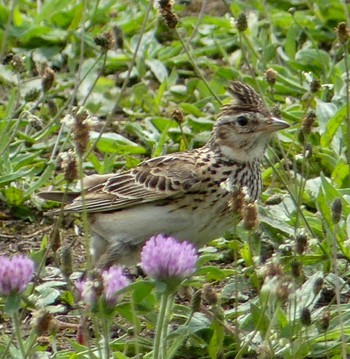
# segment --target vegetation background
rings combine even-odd
[[[60,322],[77,322],[81,314],[71,292],[77,271],[85,269],[84,241],[77,218],[74,227],[69,217],[58,222],[42,214],[53,206],[34,196],[42,187],[67,188],[62,169],[62,153],[75,147],[70,131],[61,121],[76,106],[83,107],[99,120],[91,134],[89,148],[80,158],[80,173],[105,173],[131,168],[146,158],[202,146],[207,139],[221,105],[229,100],[226,91],[229,81],[239,79],[254,87],[278,115],[293,126],[279,134],[269,148],[263,163],[264,192],[259,207],[259,226],[248,230],[239,225],[233,225],[233,233],[202,249],[197,274],[186,282],[203,302],[201,310],[188,302],[191,294],[179,296],[173,311],[168,358],[348,358],[350,354],[349,273],[350,253],[349,190],[350,178],[349,23],[349,5],[347,1],[258,0],[246,1],[180,1],[160,13],[151,1],[103,0],[10,0],[0,2],[0,254],[27,253],[41,265],[37,281],[29,290],[22,304],[22,331],[29,357],[44,358],[99,358],[99,336],[96,330],[89,347],[75,341],[75,331]],[[115,358],[150,356],[158,303],[153,284],[139,277],[116,308],[110,343]],[[0,358],[20,358],[5,302],[0,299]],[[42,315],[44,309],[50,320],[57,320],[55,330],[40,332],[29,324],[31,318]]]

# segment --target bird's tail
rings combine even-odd
[[[58,202],[66,204],[72,203],[74,199],[80,196],[82,194],[79,192],[72,192],[52,191],[44,191],[36,194],[41,198],[46,200]]]

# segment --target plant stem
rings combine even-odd
[[[337,254],[337,238],[338,224],[334,224],[333,236],[332,241],[332,247],[333,267],[333,271],[335,275],[335,285],[336,305],[337,309],[339,318],[340,328],[340,338],[342,351],[342,355],[343,359],[347,359],[346,341],[344,329],[344,320],[343,313],[341,305],[341,300],[340,296],[341,288],[339,278],[339,273],[337,259],[338,261]]]
[[[104,349],[105,358],[108,359],[110,358],[110,343],[109,345],[110,339],[110,322],[107,318],[107,320],[102,320],[103,329],[103,333]]]
[[[166,316],[167,314],[168,300],[172,296],[167,292],[161,294],[159,314],[158,315],[156,329],[155,338],[152,359],[165,359],[164,354],[166,347],[164,342],[165,338],[162,336],[166,334],[166,329],[163,327],[167,327],[167,320]]]
[[[169,319],[172,312],[173,305],[174,301],[174,293],[170,294],[169,293],[166,303],[165,317],[162,326],[162,358],[167,358],[166,354],[167,350],[167,339],[168,333]]]
[[[347,47],[348,46],[344,45],[344,60],[345,70],[346,78],[345,76],[346,98],[346,129],[347,127],[346,134],[346,145],[347,149],[346,154],[347,163],[350,170],[350,116],[350,104],[349,89],[350,73],[349,75],[348,61],[349,57],[348,54]],[[348,184],[350,185],[350,178],[349,176]]]
[[[21,333],[19,320],[18,313],[16,310],[12,315],[13,326],[15,331],[15,335],[17,340],[20,352],[23,359],[26,358],[26,354],[22,337]]]

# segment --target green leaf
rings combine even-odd
[[[345,104],[336,111],[334,115],[327,120],[326,118],[329,114],[333,113],[335,109],[333,104],[327,103],[322,103],[321,101],[317,101],[317,112],[318,117],[319,121],[326,124],[324,132],[322,134],[320,142],[321,146],[325,147],[329,147],[330,144],[337,131],[341,124],[345,122],[347,110],[347,105]],[[318,108],[319,106],[322,108]]]
[[[8,184],[16,180],[24,177],[29,176],[29,177],[33,175],[37,172],[37,169],[33,168],[31,169],[18,171],[7,175],[1,175],[0,178],[0,185],[3,185]]]
[[[344,187],[348,187],[349,179],[349,166],[344,160],[340,160],[335,167],[332,173],[331,177],[335,184],[340,188]]]
[[[329,120],[334,116],[337,111],[337,107],[332,103],[322,101],[318,99],[316,99],[316,113],[318,121],[320,126],[321,134],[326,130],[326,127]]]
[[[316,72],[316,71],[320,74],[325,74],[329,70],[329,66],[331,62],[332,62],[328,53],[322,50],[310,48],[306,49],[299,50],[296,54],[295,58],[295,62],[293,62],[294,67],[308,71]]]
[[[71,1],[69,0],[48,0],[50,1],[45,1],[42,6],[40,11],[35,19],[36,22],[39,23],[44,20],[47,21],[58,12],[62,11],[67,9],[71,3]]]
[[[330,224],[331,222],[331,214],[330,205],[329,201],[327,201],[326,197],[322,189],[321,188],[317,197],[317,204],[318,209],[321,213],[322,217],[322,220],[326,223]]]
[[[255,328],[260,331],[263,337],[266,333],[269,327],[270,322],[266,314],[262,309],[261,307],[256,305],[252,303],[250,306],[251,313]]]
[[[158,131],[162,133],[163,132],[168,130],[171,128],[177,128],[178,126],[177,122],[174,120],[164,117],[153,117],[150,122],[155,126]]]
[[[168,132],[172,125],[171,121],[168,121],[168,122],[164,128],[153,151],[152,156],[153,157],[157,157],[164,154],[165,144],[165,143],[167,140],[169,135]]]
[[[193,116],[189,116],[188,120],[188,124],[192,127],[195,132],[211,131],[211,130],[213,127],[213,121],[207,118],[194,118]]]
[[[129,140],[121,135],[114,133],[104,133],[97,143],[97,148],[102,152],[122,154],[145,154],[146,152],[145,148]],[[92,140],[96,139],[100,135],[96,132],[91,132],[90,136]]]
[[[213,334],[210,340],[208,348],[209,355],[211,359],[216,359],[219,357],[219,353],[222,353],[223,351],[224,333],[224,329],[222,324],[217,322],[215,320],[211,327],[213,330]]]
[[[160,61],[155,59],[150,59],[145,61],[146,64],[150,69],[158,81],[160,84],[168,78],[168,73],[167,69],[163,63],[163,62]]]
[[[217,280],[219,281],[225,279],[227,275],[225,271],[217,267],[213,266],[206,266],[201,268],[197,271],[198,276],[199,275],[205,275],[208,280]]]
[[[138,282],[132,283],[129,287],[130,291],[132,291],[133,298],[135,305],[141,304],[149,294],[151,294],[153,289],[155,288],[155,284],[153,282],[147,281],[140,281]]]
[[[21,205],[26,199],[24,196],[23,191],[24,190],[14,187],[10,186],[10,187],[4,189],[3,192],[5,196],[7,201],[8,201],[9,205],[16,207]]]

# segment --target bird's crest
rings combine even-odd
[[[233,97],[233,99],[230,104],[224,106],[224,110],[233,110],[238,112],[241,111],[259,112],[267,116],[271,116],[271,112],[267,108],[264,103],[261,97],[253,88],[246,84],[239,81],[234,81],[230,83],[228,90]]]

